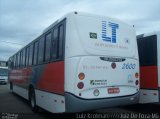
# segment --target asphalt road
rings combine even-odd
[[[47,116],[46,118],[45,114],[36,113],[32,112],[32,111],[29,105],[28,101],[27,101],[24,99],[15,94],[12,94],[9,90],[9,85],[0,85],[0,119],[2,118],[7,119],[7,117],[9,117],[8,119],[11,119],[11,117],[15,117],[15,119],[31,119],[29,118],[38,119],[47,119]]]
[[[9,89],[9,85],[0,85],[0,119],[2,118],[3,119],[50,119],[55,117],[60,118],[69,118],[70,116],[74,118],[80,118],[87,115],[81,115],[77,114],[73,115],[63,114],[57,114],[59,115],[52,114],[41,109],[40,112],[36,113],[32,112],[32,111],[29,105],[28,101],[15,94],[10,93]],[[142,116],[142,118],[148,115],[142,115],[145,114],[153,114],[156,116],[152,116],[156,119],[160,118],[160,105],[156,104],[144,104],[142,105],[135,105],[122,107],[110,108],[98,110],[91,112],[85,112],[88,114],[115,114],[119,113],[118,118],[131,118],[131,113],[132,114],[137,114],[132,116],[140,115],[138,118]],[[90,118],[90,117],[86,117],[86,118]],[[91,116],[92,119],[93,117]],[[10,118],[13,117],[15,118]],[[129,113],[130,115],[128,115]]]

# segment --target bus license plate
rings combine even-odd
[[[120,92],[119,88],[108,88],[108,93],[111,94],[119,93]]]

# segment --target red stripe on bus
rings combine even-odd
[[[10,71],[9,78],[9,80],[13,82],[15,84],[21,84],[30,83],[28,82],[30,77],[30,76],[32,72],[32,68],[27,68],[23,69],[17,69]]]
[[[140,69],[140,87],[143,88],[157,89],[158,87],[158,67],[156,66],[141,66]]]
[[[64,62],[62,61],[60,62],[54,62],[50,64],[47,64],[40,80],[38,83],[37,88],[42,89],[40,90],[44,90],[46,91],[60,94],[64,94]]]

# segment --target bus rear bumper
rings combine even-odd
[[[92,100],[80,98],[74,95],[69,93],[65,93],[65,100],[66,108],[66,112],[79,112],[93,110],[105,108],[119,106],[135,104],[137,104],[139,100],[139,92],[136,93],[136,94],[128,96],[118,97],[111,98],[95,99],[90,99]]]

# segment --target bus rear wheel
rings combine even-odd
[[[29,97],[30,104],[32,111],[37,112],[38,112],[38,107],[36,105],[36,101],[35,92],[33,88],[32,87],[29,94],[30,98]]]

